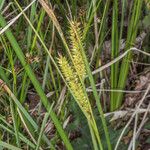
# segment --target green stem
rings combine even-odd
[[[84,49],[81,43],[81,41],[78,34],[76,30],[74,28],[74,31],[76,35],[77,41],[81,50],[82,55],[85,65],[88,77],[89,77],[89,79],[93,92],[93,94],[95,98],[99,113],[100,113],[100,118],[101,116],[102,123],[104,130],[105,134],[108,147],[109,150],[113,149],[111,148],[111,144],[108,130],[105,118],[104,116],[102,107],[100,102],[100,98],[97,92],[97,91],[94,80],[89,64],[87,58],[85,54]]]

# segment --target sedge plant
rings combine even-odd
[[[72,60],[71,62],[67,60],[67,58],[60,55],[59,59],[58,60],[62,73],[65,79],[68,84],[70,90],[75,99],[79,106],[82,111],[86,117],[88,122],[91,133],[92,139],[93,141],[94,149],[97,149],[99,143],[99,148],[103,150],[103,146],[101,142],[96,124],[96,122],[94,118],[91,106],[86,92],[85,91],[84,83],[84,79],[87,74],[86,66],[84,60],[80,45],[81,44],[82,46],[83,47],[84,47],[83,40],[83,34],[80,27],[80,23],[76,21],[70,21],[70,27],[69,34],[71,46],[70,46],[72,58]],[[80,42],[81,42],[79,45],[77,38],[79,38]],[[98,145],[96,142],[95,137],[97,139]],[[110,148],[108,144],[109,150]]]
[[[63,79],[65,84],[69,90],[67,94],[71,93],[74,99],[79,106],[86,118],[89,126],[91,137],[93,143],[94,149],[105,149],[104,141],[102,138],[98,129],[90,101],[93,102],[89,97],[86,90],[85,78],[87,78],[86,83],[90,84],[92,88],[92,93],[91,97],[96,100],[96,104],[103,127],[104,132],[106,139],[108,150],[112,149],[106,122],[100,100],[100,96],[97,90],[95,81],[97,81],[104,76],[103,71],[97,76],[92,75],[91,68],[91,64],[95,69],[101,65],[101,51],[103,48],[103,44],[105,39],[111,30],[111,61],[120,55],[121,40],[124,38],[124,23],[126,12],[126,4],[129,3],[131,4],[128,19],[129,24],[128,26],[125,51],[131,48],[135,42],[138,31],[139,18],[141,13],[142,3],[143,0],[134,0],[130,3],[125,0],[120,1],[116,0],[96,1],[97,0],[87,1],[86,6],[88,8],[86,12],[83,20],[86,19],[83,30],[81,30],[79,21],[70,21],[78,17],[78,5],[82,4],[85,5],[83,1],[72,0],[72,3],[67,0],[63,1],[59,0],[49,2],[45,0],[36,1],[26,15],[23,11],[19,4],[19,1],[15,0],[12,4],[14,10],[21,11],[22,15],[16,22],[17,26],[13,26],[16,36],[17,37],[20,33],[20,27],[25,27],[26,25],[21,24],[24,16],[28,24],[27,31],[23,39],[21,42],[13,35],[10,29],[8,29],[3,33],[7,36],[1,40],[2,47],[8,53],[3,53],[6,55],[8,62],[8,66],[4,65],[4,69],[0,64],[0,81],[4,80],[7,85],[7,88],[5,98],[9,100],[7,105],[11,110],[12,122],[11,126],[4,118],[6,117],[0,115],[0,128],[15,138],[11,141],[7,140],[10,144],[13,141],[14,146],[4,142],[0,141],[0,146],[10,149],[20,149],[24,142],[30,149],[40,149],[46,145],[50,145],[52,140],[47,138],[44,134],[44,129],[48,118],[52,119],[56,128],[55,139],[55,145],[57,143],[59,136],[62,138],[62,142],[67,149],[73,149],[70,140],[67,136],[63,127],[62,129],[62,118],[59,114],[55,114],[44,92],[48,90],[54,90],[56,94],[53,99],[53,102],[58,102],[59,92],[62,89],[61,78]],[[132,51],[128,54],[121,63],[117,61],[117,63],[111,65],[110,88],[115,90],[110,92],[110,110],[113,111],[117,109],[121,106],[123,98],[123,93],[119,92],[124,89],[129,72],[129,68],[132,57]],[[27,112],[24,106],[23,106],[27,96],[27,93],[31,84],[34,86],[37,93],[40,97],[40,106],[38,111],[38,115],[41,115],[42,104],[46,107],[46,112],[40,129],[38,124],[40,120],[38,117],[37,124]],[[32,64],[32,70],[23,50],[20,46],[23,41],[27,47],[26,51],[31,55],[41,55],[43,60],[46,56],[47,61],[42,61],[40,68],[38,68],[43,79],[42,86],[38,81],[33,71],[40,64]],[[68,10],[70,19],[69,21],[69,34],[70,42],[67,41],[65,37],[61,26],[65,25],[68,21],[66,14]],[[58,64],[55,59],[57,54],[58,47],[55,43],[57,39],[57,34],[61,40],[59,44],[64,51],[65,49],[67,53],[62,52],[58,59]],[[93,46],[90,65],[86,55],[86,49],[84,44],[88,44]],[[53,11],[50,5],[52,3],[56,4],[54,8],[57,12],[58,7],[61,13],[60,24],[57,19]],[[22,65],[21,72],[18,73],[14,71],[18,57]],[[4,27],[6,24],[5,18],[1,16],[6,14],[1,12],[0,17],[0,26]],[[31,139],[28,140],[22,131],[22,126],[26,128]],[[4,7],[5,1],[3,0],[0,3],[0,11]],[[22,79],[22,86],[19,86],[17,81],[18,77]],[[7,73],[6,67],[11,68],[12,73]],[[108,31],[107,28],[109,21],[112,21],[111,26]],[[93,40],[91,29],[94,29],[95,36]],[[47,39],[51,44],[48,50],[47,45]],[[43,25],[45,17],[49,22]],[[59,112],[63,113],[63,110],[61,106]],[[28,3],[30,1],[26,0],[22,4]],[[121,16],[119,6],[121,2]],[[111,14],[109,13],[112,9],[112,18],[110,18]],[[43,26],[47,29],[43,32]],[[62,16],[64,21],[62,23],[61,20]],[[61,105],[66,109],[65,104]],[[57,68],[54,72],[53,67]],[[51,83],[46,81],[50,79]],[[67,96],[66,100],[71,98]],[[16,10],[15,6],[19,6]],[[53,34],[51,38],[48,36]],[[44,54],[42,50],[46,50]],[[46,12],[49,17],[46,17]],[[38,136],[37,137],[38,131],[40,131]],[[148,3],[149,0],[144,1]],[[11,76],[13,79],[9,80]],[[2,103],[6,103],[3,100]],[[92,45],[94,40],[94,45]]]
[[[78,31],[72,23],[70,21],[70,25],[74,32],[76,36],[76,39],[80,48],[83,59],[87,73],[87,75],[89,79],[93,92],[94,97],[96,101],[97,107],[101,118],[104,131],[106,139],[106,140],[108,147],[109,150],[111,149],[111,146],[109,134],[105,118],[103,112],[101,104],[99,100],[100,100],[100,98],[97,91],[95,83],[90,67],[89,63],[85,54],[84,48],[83,48],[81,40],[77,32]],[[60,36],[66,50],[69,55],[70,58],[72,62],[73,66],[75,66],[74,63],[72,56],[72,55],[69,48],[64,36],[63,32],[59,23],[54,13],[53,14],[53,10],[42,0],[40,2],[41,6],[42,5],[44,9],[47,13],[53,22]],[[84,89],[85,89],[85,88],[84,84],[80,78],[79,77],[81,84],[82,84]],[[58,70],[57,65],[55,65],[55,66],[60,74],[59,69]],[[85,35],[84,33],[83,40]]]

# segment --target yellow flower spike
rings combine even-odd
[[[82,109],[82,111],[86,113],[86,115],[87,113],[89,118],[91,114],[91,112],[90,114],[91,110],[88,100],[89,101],[84,94],[84,91],[82,87],[80,81],[79,83],[79,78],[78,78],[76,73],[74,73],[74,71],[70,65],[65,57],[60,56],[60,59],[59,57],[58,62],[60,66],[62,72],[68,84],[70,89],[71,89],[72,93],[74,96],[77,102]]]
[[[86,70],[82,56],[81,49],[80,51],[79,45],[76,38],[76,34],[74,33],[74,29],[75,29],[79,36],[81,41],[82,41],[82,34],[80,26],[79,28],[80,24],[81,23],[71,21],[70,24],[70,32],[69,30],[70,34],[71,48],[71,50],[73,58],[73,63],[74,61],[75,68],[77,72],[77,73],[82,80],[86,74]]]

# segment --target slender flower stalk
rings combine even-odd
[[[94,149],[97,149],[98,147],[102,150],[103,148],[100,138],[98,130],[95,119],[94,118],[91,106],[84,86],[83,80],[86,74],[86,69],[82,55],[82,53],[79,45],[77,41],[76,33],[74,32],[74,28],[71,26],[73,25],[78,33],[83,45],[82,34],[80,27],[79,28],[80,24],[78,22],[74,22],[72,21],[70,25],[70,31],[69,29],[70,37],[71,48],[70,49],[72,57],[71,62],[69,62],[66,58],[66,57],[61,56],[58,58],[58,62],[65,80],[68,85],[69,89],[71,92],[75,100],[85,115],[87,119],[92,137],[92,138]]]
[[[82,57],[82,59],[84,63],[88,77],[89,77],[89,80],[93,90],[93,94],[96,100],[96,105],[97,103],[98,110],[100,114],[104,130],[106,139],[108,145],[108,149],[111,150],[112,148],[111,149],[111,144],[108,130],[106,121],[104,116],[102,107],[99,100],[100,98],[97,92],[94,79],[91,72],[90,68],[89,63],[86,56],[83,44],[83,39],[85,38],[81,38],[79,31],[77,28],[77,26],[75,26],[74,22],[70,21],[68,22],[70,22],[70,26],[72,30],[74,33],[76,39],[76,43],[78,44]],[[102,147],[99,149],[103,149]],[[81,82],[83,81],[81,80],[80,80]],[[95,133],[97,133],[96,131]],[[94,118],[93,119],[94,121]]]
[[[100,148],[100,149],[104,149],[102,147],[102,144],[100,140],[99,134],[95,120],[93,114],[89,100],[87,96],[85,95],[84,90],[80,82],[80,80],[77,74],[73,68],[69,63],[66,58],[66,57],[61,56],[58,58],[58,62],[61,69],[63,75],[67,82],[72,94],[73,94],[74,98],[85,115],[88,121],[90,126],[93,130],[90,130],[94,133]],[[94,145],[94,147],[98,147],[96,146]]]

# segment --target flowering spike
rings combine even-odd
[[[78,78],[76,73],[74,73],[74,71],[68,62],[66,58],[61,56],[60,58],[59,56],[58,62],[60,66],[62,72],[72,92],[72,93],[74,96],[77,102],[82,109],[82,111],[86,112],[88,115],[90,112],[90,106],[88,100],[89,99],[85,96],[84,91],[82,87],[80,81],[79,83],[79,78]]]
[[[70,24],[70,31],[69,29],[70,34],[71,48],[71,50],[73,58],[73,62],[75,66],[75,68],[77,72],[77,73],[82,80],[86,74],[86,69],[84,63],[84,62],[80,48],[79,43],[78,45],[78,40],[77,40],[75,31],[76,31],[80,38],[81,42],[82,43],[83,43],[82,36],[81,28],[79,27],[80,25],[80,23],[71,21]]]

